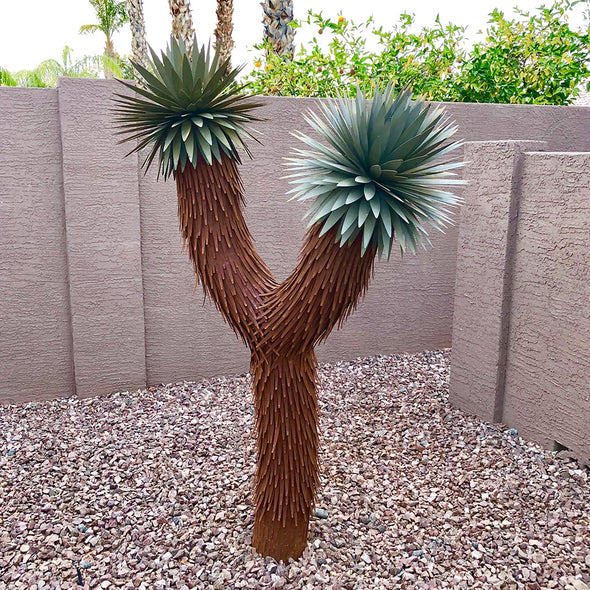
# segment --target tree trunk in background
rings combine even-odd
[[[178,39],[182,39],[189,50],[192,46],[194,34],[194,30],[190,8],[190,0],[169,0],[169,5],[172,18],[172,36]]]
[[[286,59],[292,59],[294,54],[294,44],[295,30],[288,25],[293,19],[293,0],[264,0],[263,7],[264,17],[263,15],[264,36],[270,43],[274,52]]]
[[[217,24],[215,30],[215,49],[219,48],[221,60],[224,61],[230,58],[234,44],[232,36],[233,34],[233,25],[232,21],[233,13],[233,0],[217,0],[217,8],[216,12],[217,18]],[[230,68],[230,64],[228,64],[228,69]]]
[[[104,54],[109,60],[116,61],[117,57],[117,54],[114,48],[114,45],[110,36],[107,34]],[[108,63],[105,63],[104,68],[104,72],[105,78],[109,79],[114,77],[112,69]]]
[[[147,69],[149,68],[149,61],[146,37],[146,31],[142,0],[126,0],[126,6],[132,37],[132,57],[135,62]]]
[[[307,232],[297,267],[285,281],[277,283],[255,249],[242,212],[244,199],[235,161],[223,155],[221,163],[215,160],[209,166],[200,156],[196,168],[188,163],[183,171],[175,170],[181,234],[199,280],[226,320],[250,348],[255,407],[258,457],[255,487],[256,506],[253,545],[261,554],[284,560],[300,557],[306,545],[309,522],[318,484],[318,415],[316,395],[316,361],[314,346],[327,337],[333,328],[340,325],[353,310],[364,293],[371,277],[376,251],[371,247],[361,256],[361,233],[353,244],[339,247],[336,227],[320,236],[321,227],[315,226]]]

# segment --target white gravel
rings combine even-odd
[[[0,407],[0,590],[104,588],[176,589],[269,588],[375,589],[386,588],[473,588],[589,590],[590,582],[590,485],[588,471],[526,442],[515,433],[452,409],[447,402],[449,351],[356,360],[321,366],[322,487],[319,495],[318,516],[311,521],[309,547],[301,559],[287,565],[257,556],[249,545],[252,528],[251,488],[255,464],[253,413],[247,376],[171,385],[86,400],[74,399]]]

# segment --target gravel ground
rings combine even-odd
[[[515,431],[486,423],[451,408],[447,402],[449,351],[345,361],[321,367],[322,488],[310,530],[309,547],[301,559],[287,565],[257,556],[249,545],[252,528],[251,488],[255,464],[252,405],[246,376],[164,386],[88,400],[71,399],[0,408],[0,589],[137,588],[141,589],[304,588],[346,589],[423,588],[589,589],[590,583],[590,484],[588,471],[522,440]]]

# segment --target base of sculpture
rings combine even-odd
[[[286,561],[290,558],[296,559],[300,557],[307,545],[307,535],[310,517],[304,518],[300,516],[296,524],[294,519],[288,519],[283,523],[272,518],[272,514],[268,512],[261,515],[256,515],[256,519],[253,536],[252,543],[257,552],[264,556],[270,556],[277,560]]]

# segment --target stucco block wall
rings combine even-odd
[[[469,181],[463,194],[464,204],[461,209],[455,287],[456,291],[452,359],[453,401],[463,408],[491,421],[501,421],[504,372],[505,368],[510,296],[511,266],[507,263],[513,255],[513,240],[517,220],[519,180],[524,150],[541,149],[543,142],[524,141],[518,142],[498,141],[494,142],[471,142],[466,145],[464,177]]]
[[[590,135],[588,131],[590,124],[590,109],[585,107],[466,103],[439,103],[444,105],[459,125],[460,135],[468,141],[528,140],[545,141],[547,151],[562,152],[583,152],[590,151]]]
[[[114,133],[111,97],[123,88],[115,81],[63,79],[55,90],[0,89],[0,188],[3,230],[0,245],[0,403],[73,395],[92,395],[158,383],[246,372],[249,354],[197,286],[187,256],[181,252],[174,182],[156,181],[155,169],[144,175],[137,156],[123,158],[131,146],[118,144]],[[378,263],[368,296],[343,328],[318,350],[320,360],[340,360],[365,355],[450,347],[458,229],[454,226],[444,234],[433,232],[434,249],[401,260],[394,252],[391,261]],[[261,144],[251,143],[255,160],[245,160],[242,169],[247,201],[246,216],[260,252],[278,278],[285,278],[294,266],[305,228],[301,220],[306,204],[287,201],[284,159],[299,142],[289,133],[294,130],[311,131],[302,114],[319,103],[314,99],[269,98],[260,113],[264,120],[257,123]],[[590,108],[451,104],[446,107],[459,125],[459,136],[467,140],[529,139],[546,141],[548,150],[590,151]]]
[[[58,98],[58,90],[3,88],[0,94],[0,399],[4,404],[58,397],[73,393],[74,387],[70,317]]]
[[[519,216],[516,237],[507,367],[502,421],[517,428],[525,438],[536,440],[549,449],[556,443],[570,449],[590,466],[590,154],[552,153],[529,153],[524,160],[520,187]]]
[[[65,199],[65,219],[72,319],[73,351],[77,394],[84,396],[125,388],[144,387],[146,380],[139,202],[138,164],[137,155],[125,159],[127,146],[118,145],[112,122],[112,82],[96,80],[77,80],[62,77],[58,87],[63,169],[63,191]]]
[[[464,192],[465,204],[461,215],[454,310],[450,397],[452,403],[490,421],[500,421],[519,430],[520,434],[551,449],[557,444],[565,446],[584,462],[590,463],[590,153],[529,152],[536,144],[528,142],[484,142],[467,145],[466,152],[470,163],[465,172],[469,185]]]

